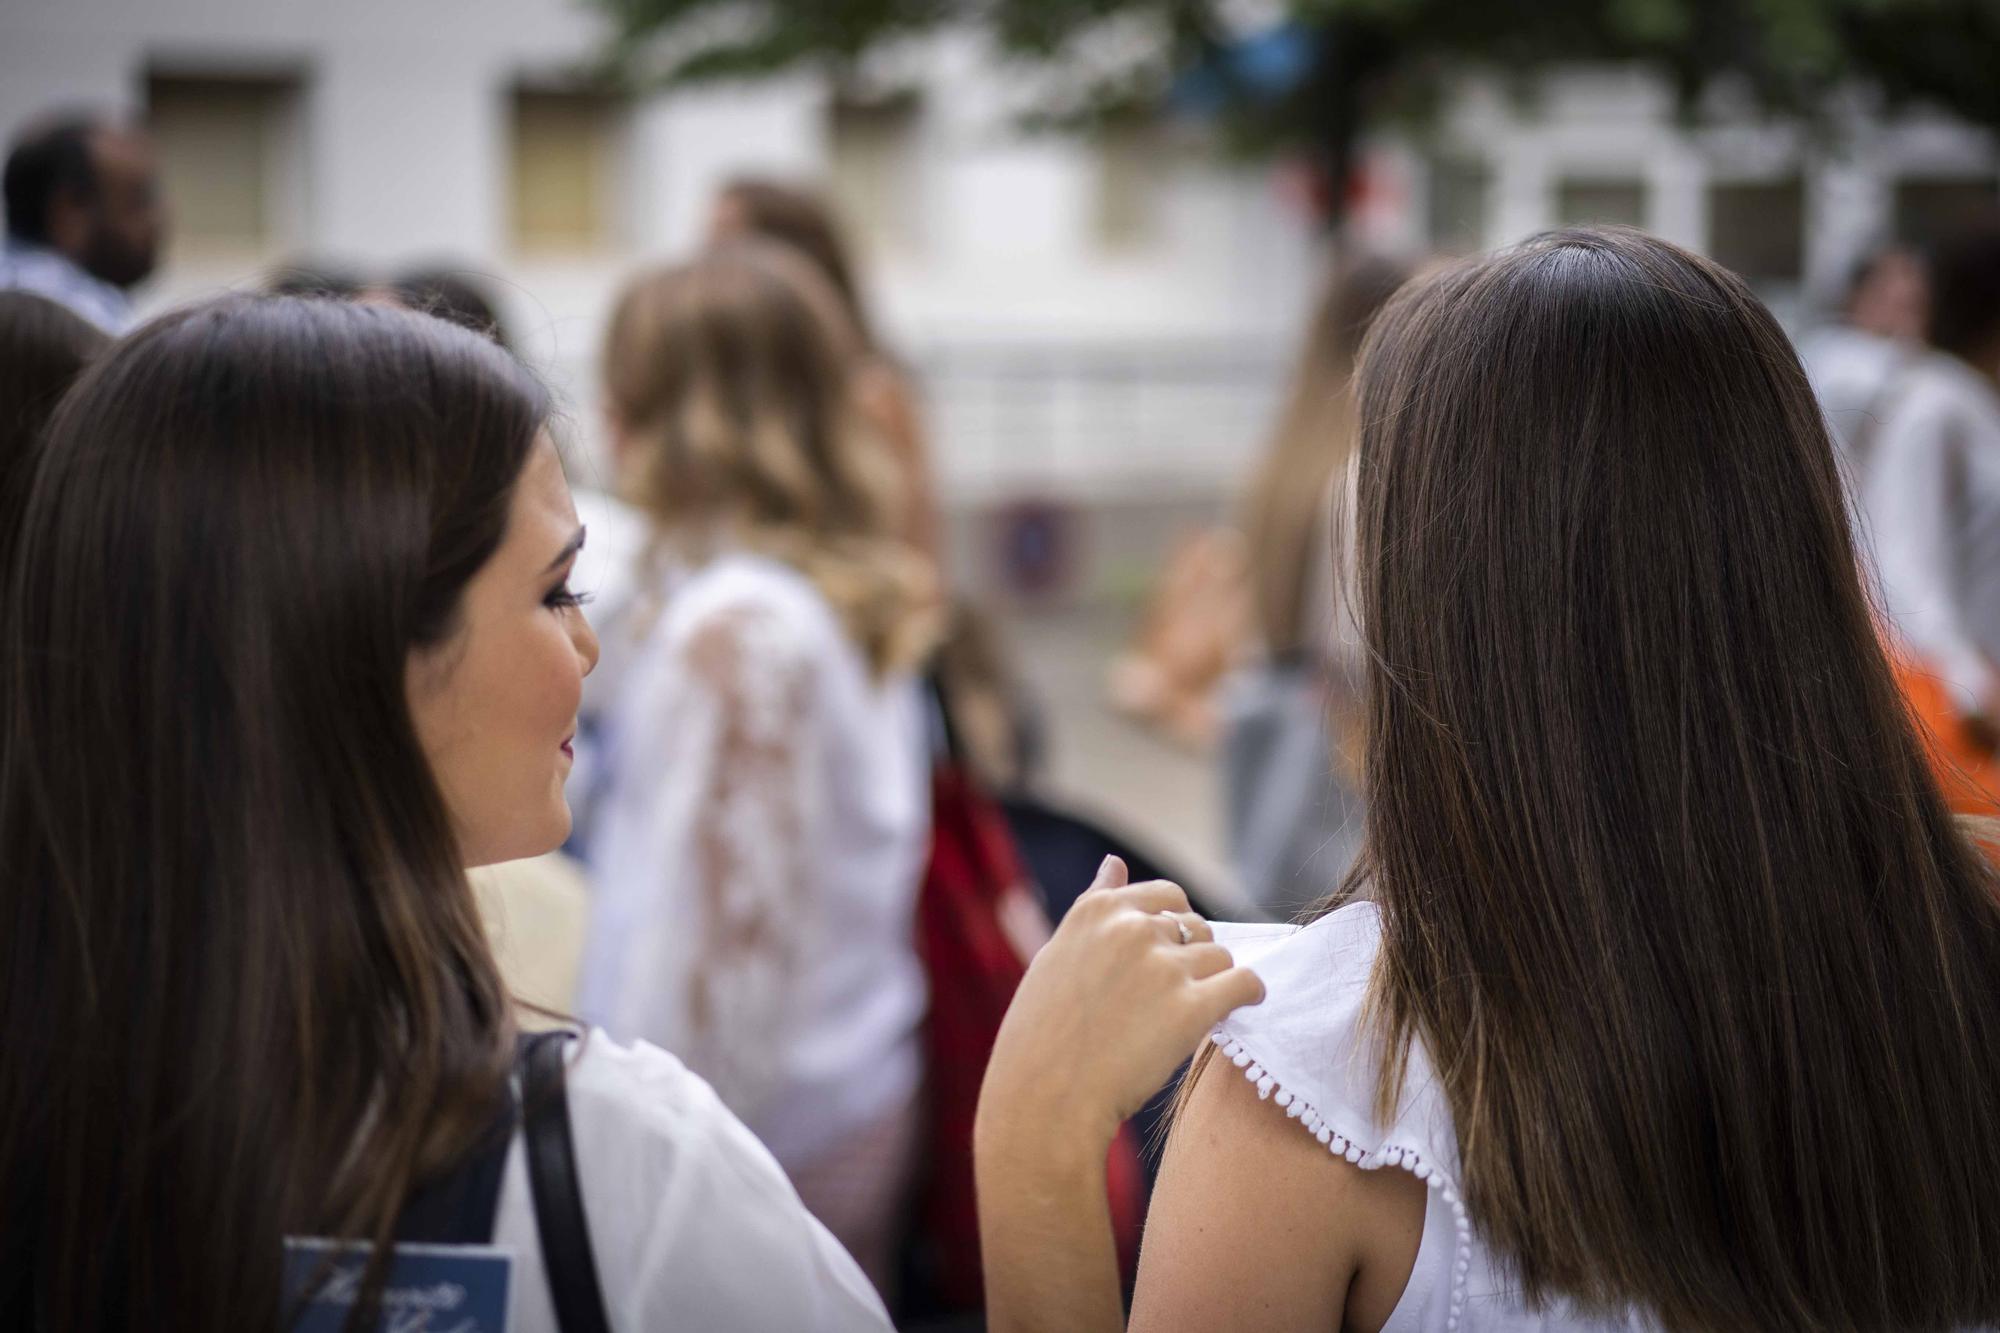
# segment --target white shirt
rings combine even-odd
[[[1236,1011],[1210,1035],[1222,1055],[1215,1074],[1234,1068],[1317,1142],[1364,1170],[1402,1168],[1429,1186],[1424,1223],[1414,1269],[1382,1333],[1641,1333],[1659,1328],[1646,1312],[1635,1309],[1609,1316],[1589,1316],[1561,1297],[1537,1311],[1520,1297],[1517,1283],[1472,1226],[1459,1190],[1461,1158],[1454,1120],[1428,1053],[1420,1039],[1410,1044],[1402,1092],[1389,1124],[1374,1115],[1383,1041],[1366,1008],[1381,937],[1380,908],[1358,900],[1303,926],[1213,923],[1214,934],[1238,964],[1253,967],[1267,988],[1265,1001]]]
[[[120,289],[89,274],[62,253],[10,235],[0,242],[0,290],[19,290],[43,296],[63,306],[113,337],[128,331],[135,319],[130,298]]]
[[[1459,1148],[1451,1112],[1421,1042],[1412,1043],[1401,1101],[1391,1124],[1380,1124],[1373,1112],[1381,1046],[1363,1012],[1380,938],[1379,908],[1365,900],[1347,905],[1305,927],[1214,923],[1215,936],[1239,963],[1255,969],[1267,988],[1264,1002],[1234,1012],[1211,1036],[1224,1058],[1320,1143],[1363,1169],[1401,1168],[1429,1185],[1424,1226],[1413,1271],[1382,1333],[1422,1333],[1634,1330],[1652,1327],[1637,1315],[1606,1321],[1582,1317],[1560,1300],[1537,1312],[1520,1300],[1508,1275],[1472,1228],[1459,1191]]]
[[[2000,685],[1993,663],[2000,654],[2000,393],[1991,381],[1954,357],[1932,353],[1913,364],[1890,391],[1866,459],[1862,492],[1884,611],[1900,635],[1948,685],[1961,709],[1973,710]]]
[[[769,1152],[678,1059],[649,1045],[618,1046],[601,1029],[572,1051],[567,1096],[580,1190],[608,1318],[615,1329],[811,1330],[829,1333],[885,1333],[891,1324],[872,1286],[849,1255],[804,1206]],[[504,1167],[493,1243],[515,1253],[514,1329],[519,1333],[559,1333],[550,1300],[521,1137],[517,1135]]]
[[[786,1166],[806,1166],[847,1135],[908,1104],[921,1079],[920,1031],[928,993],[914,943],[915,899],[928,848],[929,800],[924,701],[911,677],[876,680],[818,589],[788,565],[736,552],[692,570],[655,570],[600,611],[603,658],[585,693],[585,745],[598,751],[572,794],[596,893],[579,997],[581,1012],[622,1038],[643,1038],[673,1050],[705,1078]]]
[[[1813,331],[1799,341],[1797,350],[1845,463],[1852,469],[1856,463],[1856,447],[1869,441],[1890,385],[1901,369],[1921,355],[1920,348],[1901,341],[1876,336],[1843,324],[1832,324]]]

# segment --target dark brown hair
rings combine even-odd
[[[1932,294],[1927,334],[1931,344],[1968,362],[1981,362],[1979,369],[1993,375],[1992,357],[2000,350],[2000,211],[1990,211],[1942,241],[1930,257]]]
[[[467,328],[512,351],[511,342],[488,279],[475,270],[444,264],[407,270],[392,280],[387,289],[406,307]]]
[[[1303,624],[1308,570],[1316,563],[1324,567],[1324,552],[1315,549],[1333,477],[1347,462],[1354,441],[1350,380],[1361,341],[1383,304],[1411,275],[1408,266],[1382,257],[1366,257],[1340,263],[1329,277],[1311,317],[1281,415],[1244,502],[1240,521],[1250,552],[1251,591],[1258,628],[1269,651],[1282,655],[1304,646],[1310,635],[1328,629]]]
[[[1590,1309],[1641,1308],[1675,1329],[1934,1328],[2000,1319],[2000,929],[1989,870],[1949,817],[1876,641],[1822,417],[1783,331],[1739,280],[1712,263],[1632,230],[1560,231],[1405,289],[1382,314],[1365,348],[1359,380],[1358,593],[1369,674],[1367,861],[1358,879],[1381,904],[1385,931],[1371,998],[1389,1044],[1380,1095],[1393,1104],[1410,1042],[1424,1043],[1455,1118],[1473,1223],[1533,1302],[1563,1295]]]
[[[42,432],[63,395],[87,367],[111,343],[108,335],[58,303],[26,291],[0,291],[0,568],[17,529]]]
[[[150,1327],[271,1328],[278,1322],[280,1239],[291,1233],[386,1239],[411,1185],[456,1162],[496,1110],[511,1051],[511,1024],[439,790],[420,747],[405,689],[411,653],[455,634],[462,590],[501,542],[515,482],[546,412],[542,391],[510,357],[474,334],[401,310],[289,298],[232,298],[165,316],[120,343],[85,375],[53,421],[29,501],[0,626],[4,745],[0,745],[0,1028],[8,1055],[0,1067],[0,1303],[49,1333]]]

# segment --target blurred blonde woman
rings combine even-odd
[[[743,177],[728,182],[716,197],[710,219],[710,239],[720,245],[753,238],[788,248],[810,263],[840,302],[851,333],[856,358],[852,386],[857,410],[876,432],[900,474],[900,494],[896,497],[894,530],[933,559],[941,558],[942,544],[939,509],[928,444],[915,390],[901,366],[876,334],[845,230],[828,200],[811,188],[762,177]]]
[[[895,468],[852,411],[856,338],[837,297],[805,261],[777,247],[741,243],[631,281],[614,310],[604,357],[605,395],[624,494],[648,519],[626,595],[604,622],[604,668],[587,703],[603,753],[587,840],[597,894],[580,995],[583,1011],[615,1032],[678,1052],[769,1145],[808,1203],[885,1291],[913,1155],[926,984],[912,944],[914,902],[929,839],[925,708],[913,670],[930,645],[935,600],[927,563],[891,534]]]

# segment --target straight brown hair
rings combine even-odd
[[[1324,635],[1329,627],[1305,624],[1308,572],[1321,557],[1314,544],[1325,537],[1328,496],[1335,477],[1348,462],[1354,439],[1351,381],[1357,354],[1369,327],[1387,300],[1411,275],[1408,266],[1382,257],[1363,257],[1338,264],[1325,284],[1312,314],[1278,421],[1242,504],[1239,522],[1249,549],[1252,603],[1258,629],[1268,652],[1281,656],[1309,646],[1313,635]]]
[[[1384,935],[1371,995],[1389,1050],[1379,1087],[1384,1110],[1396,1100],[1410,1042],[1424,1043],[1456,1120],[1464,1197],[1477,1230],[1533,1303],[1564,1296],[1593,1312],[1640,1308],[1674,1329],[1938,1328],[2000,1320],[2000,926],[1989,868],[1950,819],[1878,643],[1821,414],[1785,334],[1739,279],[1706,260],[1636,231],[1561,231],[1415,284],[1392,301],[1367,341],[1359,375],[1358,602],[1368,654],[1366,860],[1336,902],[1365,892],[1380,902]]]
[[[412,652],[453,637],[462,590],[502,540],[515,482],[547,410],[543,392],[511,358],[475,334],[401,310],[289,298],[230,299],[164,317],[118,344],[82,378],[52,421],[11,568],[0,633],[0,724],[0,1027],[7,1054],[0,1070],[0,1304],[40,1333],[94,1333],[150,1327],[269,1329],[280,1323],[280,1242],[295,1233],[385,1241],[412,1186],[457,1162],[497,1113],[511,1053],[511,1022],[447,815],[411,718],[405,680]]]

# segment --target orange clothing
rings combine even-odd
[[[2000,755],[1974,741],[1944,684],[1915,661],[1899,656],[1893,659],[1898,684],[1928,749],[1933,771],[1953,813],[1988,816],[2000,815]]]

